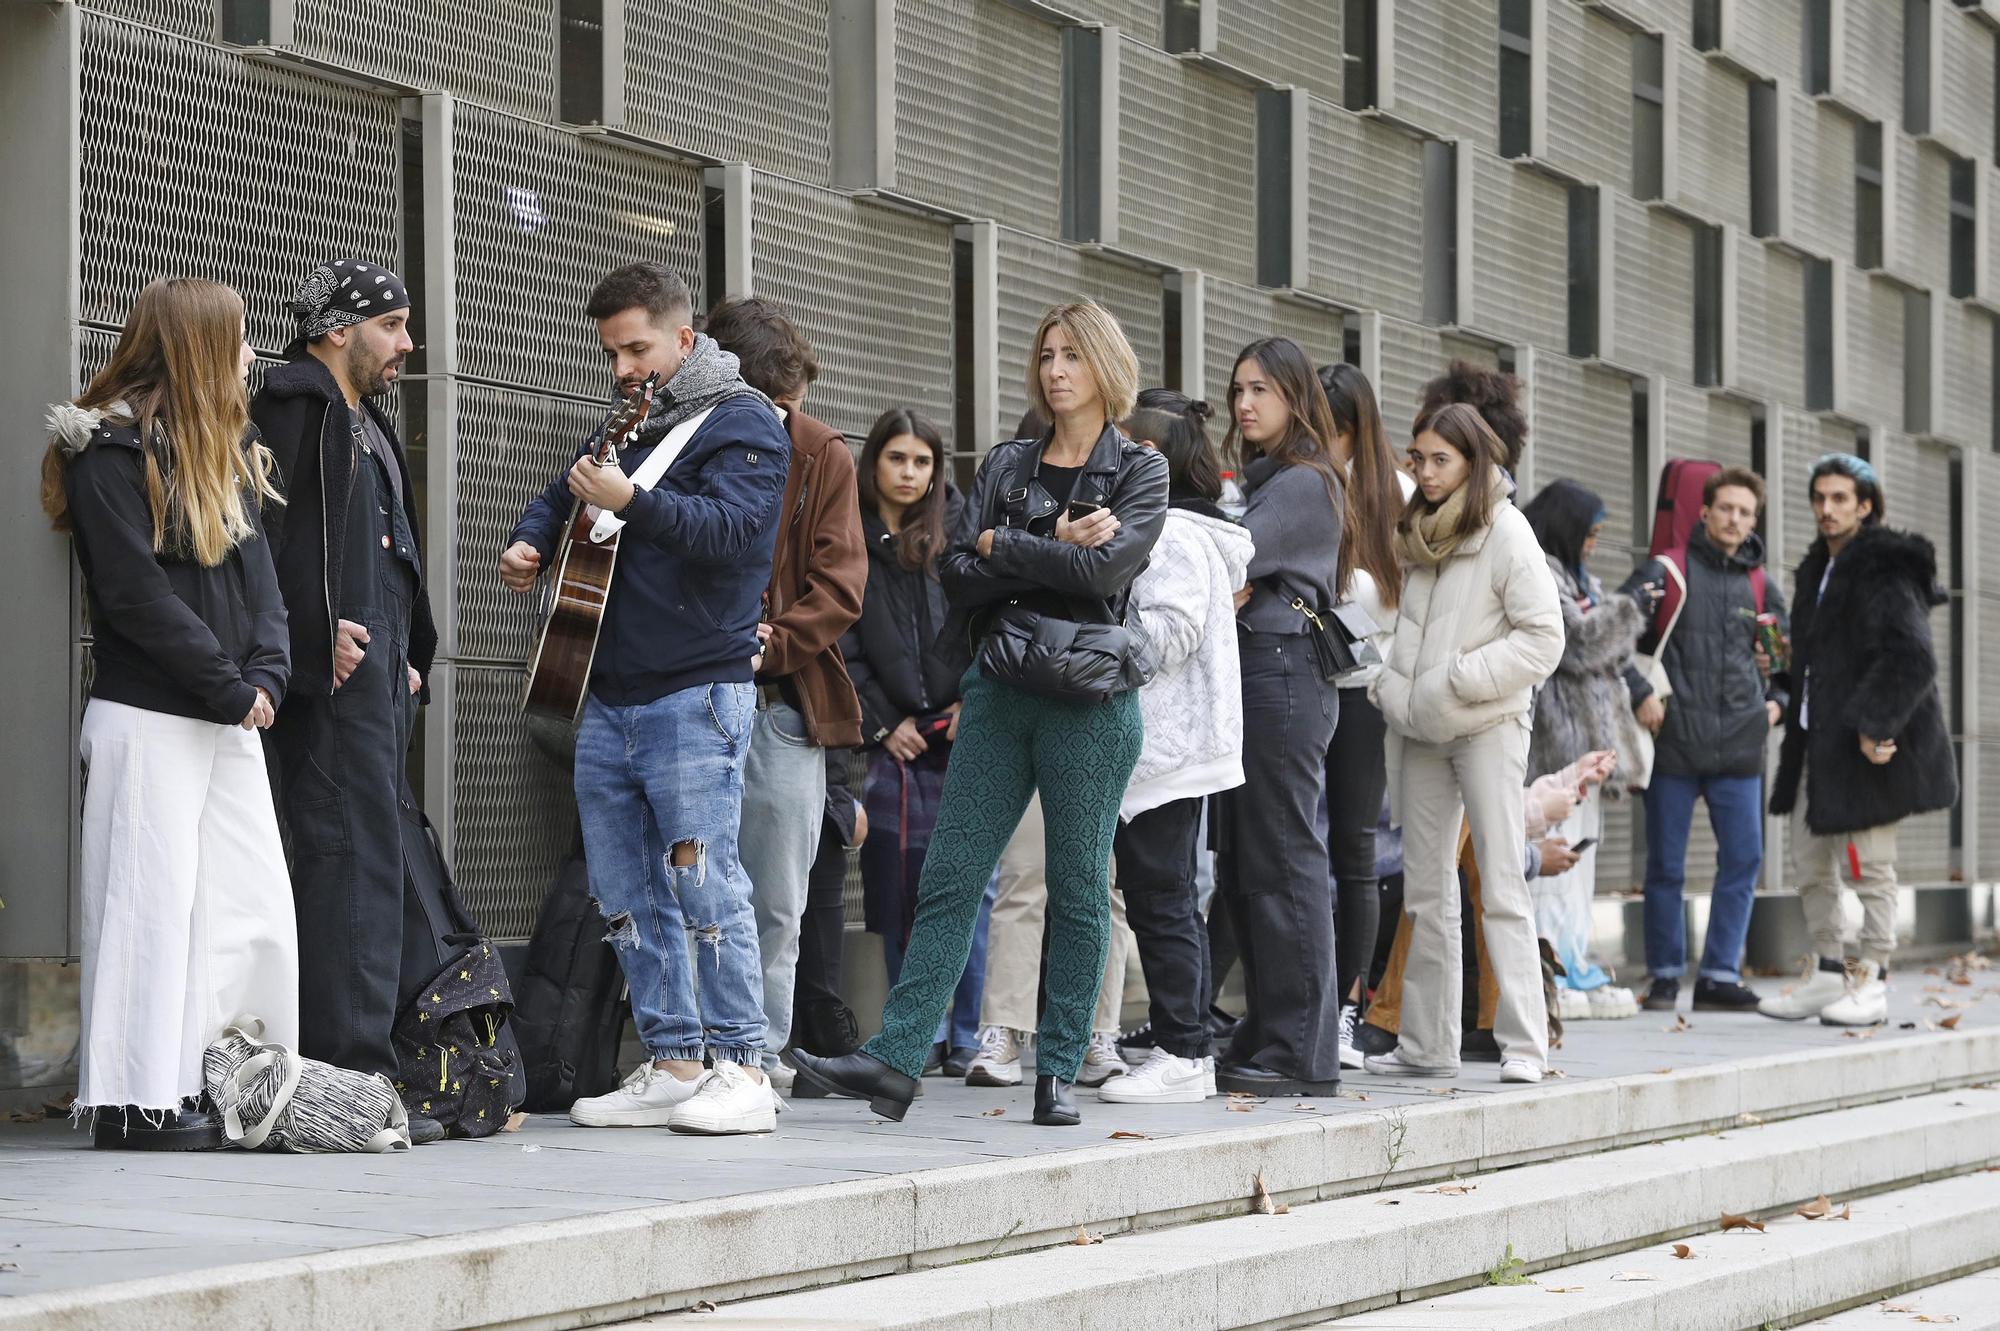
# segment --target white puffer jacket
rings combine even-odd
[[[1544,554],[1527,520],[1510,502],[1499,501],[1491,525],[1471,535],[1441,567],[1411,567],[1407,573],[1391,655],[1370,691],[1393,735],[1440,745],[1528,715],[1534,689],[1553,672],[1562,655],[1565,638],[1558,593]]]
[[[1233,592],[1242,585],[1255,548],[1250,532],[1235,522],[1182,508],[1172,508],[1146,569],[1134,585],[1132,607],[1149,637],[1157,668],[1154,678],[1138,692],[1144,729],[1143,748],[1119,811],[1123,820],[1172,801],[1219,792],[1242,785],[1242,702]]]

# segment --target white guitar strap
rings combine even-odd
[[[671,467],[690,440],[715,408],[711,407],[681,422],[668,431],[643,464],[630,477],[636,490],[652,489]],[[592,543],[606,542],[625,525],[623,520],[594,506],[588,507],[595,520],[590,533]]]

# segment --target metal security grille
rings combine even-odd
[[[710,4],[684,0],[628,0],[625,4],[625,123],[632,130],[716,160],[749,160],[766,169],[824,185],[831,175],[829,18],[827,0],[779,0],[766,4]]]
[[[1638,368],[1656,370],[1686,383],[1693,379],[1693,317],[1690,300],[1694,282],[1692,236],[1687,226],[1623,195],[1611,197],[1616,212],[1615,277],[1615,329],[1612,343],[1618,362]]]
[[[497,560],[525,507],[574,456],[576,446],[602,422],[606,410],[593,404],[462,383],[458,388],[455,511],[457,516],[455,614],[458,658],[525,664],[531,648],[539,598],[508,592],[499,581]]]
[[[1678,61],[1680,132],[1671,150],[1680,153],[1679,200],[1707,219],[1749,226],[1749,146],[1747,128],[1748,86],[1743,78],[1711,61],[1685,56]]]
[[[460,891],[483,929],[494,939],[524,939],[531,933],[543,891],[575,842],[577,823],[570,776],[533,745],[518,707],[525,682],[524,668],[458,665],[454,670],[455,716],[453,779],[453,866]]]
[[[427,90],[441,89],[490,105],[519,111],[543,119],[553,119],[556,111],[557,5],[550,0],[427,0],[420,5],[401,0],[301,0],[297,5],[293,47],[304,54]]]
[[[1473,287],[1468,324],[1540,347],[1563,347],[1567,338],[1567,191],[1546,177],[1485,154],[1477,154],[1474,167]]]
[[[1205,357],[1203,394],[1216,410],[1218,421],[1226,427],[1228,415],[1228,389],[1236,356],[1250,341],[1269,336],[1286,336],[1299,344],[1316,367],[1341,359],[1343,330],[1340,315],[1274,297],[1264,290],[1209,278],[1204,284],[1206,323],[1204,334]]]
[[[1745,233],[1738,233],[1738,377],[1745,388],[1779,400],[1802,401],[1805,381],[1804,266],[1797,257],[1764,244]]]
[[[214,37],[216,26],[215,0],[80,0],[80,8],[99,11],[190,37],[206,39]]]
[[[1119,247],[1186,267],[1200,267],[1241,281],[1255,280],[1255,98],[1251,92],[1129,40],[1121,48]]]
[[[1081,253],[1065,245],[1000,227],[998,231],[998,378],[1000,409],[997,438],[1008,439],[1027,405],[1026,378],[1035,330],[1049,306],[1086,297],[1098,301],[1119,319],[1139,361],[1141,386],[1163,384],[1163,292],[1157,276]]]
[[[897,7],[896,191],[972,216],[995,219],[1047,235],[1058,232],[1062,54],[1059,29],[992,0],[929,0]]]
[[[1570,3],[1547,6],[1548,116],[1548,156],[1552,162],[1591,181],[1623,185],[1631,179],[1632,99],[1630,84],[1631,38],[1626,32],[1595,13]],[[1606,69],[1626,69],[1629,75],[1623,80],[1602,77]]]
[[[782,178],[758,174],[752,186],[752,289],[785,304],[821,361],[821,375],[806,399],[806,411],[851,435],[863,436],[879,413],[891,406],[913,406],[939,423],[951,421],[954,385],[951,289],[951,232],[948,226]]]
[[[1221,59],[1280,84],[1294,84],[1331,103],[1341,102],[1342,44],[1342,6],[1332,3],[1293,4],[1290,0],[1218,0],[1216,55]]]
[[[1316,100],[1310,106],[1309,245],[1310,287],[1362,307],[1410,318],[1420,317],[1423,308],[1422,145],[1418,140]]]
[[[595,399],[608,387],[602,354],[583,310],[592,286],[613,268],[642,258],[664,262],[687,280],[701,309],[703,272],[702,181],[698,168],[578,140],[572,133],[470,105],[457,107],[453,157],[459,370],[467,376]]]
[[[313,266],[344,253],[392,265],[398,260],[398,127],[394,102],[299,74],[250,63],[214,46],[86,13],[82,23],[81,214],[81,314],[85,320],[117,326],[138,290],[155,276],[190,275],[228,282],[246,297],[249,338],[257,347],[276,351],[296,332],[284,305]]]

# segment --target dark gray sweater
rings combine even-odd
[[[1247,465],[1244,475],[1247,505],[1242,520],[1257,546],[1246,575],[1254,594],[1239,613],[1239,623],[1258,632],[1298,634],[1307,630],[1303,617],[1289,605],[1293,597],[1302,597],[1319,609],[1330,608],[1336,601],[1338,555],[1343,534],[1340,503],[1330,501],[1326,481],[1318,470],[1309,466],[1281,464],[1261,457]]]

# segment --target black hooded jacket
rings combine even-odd
[[[1940,697],[1928,614],[1949,599],[1937,583],[1936,556],[1931,541],[1914,533],[1865,526],[1838,556],[1822,602],[1819,585],[1829,557],[1824,539],[1816,540],[1796,573],[1791,668],[1794,690],[1770,807],[1775,815],[1793,811],[1803,768],[1806,782],[1806,823],[1815,835],[1849,833],[1953,806],[1958,796],[1956,762]],[[1874,765],[1860,753],[1859,736],[1896,740],[1897,753],[1888,764]],[[1799,726],[1802,704],[1809,730]]]
[[[862,706],[864,743],[876,744],[906,717],[935,714],[959,699],[959,676],[948,653],[938,650],[938,636],[948,617],[949,606],[942,584],[934,573],[908,569],[900,562],[896,540],[876,511],[864,503],[861,516],[869,569],[861,616],[844,637],[840,647]],[[962,518],[963,500],[955,489],[946,489],[944,534],[947,541],[956,533]]]
[[[348,503],[354,478],[353,427],[349,408],[329,369],[308,353],[270,371],[251,405],[251,416],[277,461],[274,483],[288,501],[267,511],[266,522],[279,583],[289,615],[294,695],[330,695],[334,690],[333,645],[345,554],[341,537],[347,530]],[[425,679],[424,698],[428,700],[428,680],[438,640],[426,586],[420,583],[413,606],[407,660]],[[406,517],[413,534],[421,532],[413,487],[399,442],[395,451]],[[394,426],[372,402],[362,403],[386,438],[395,439]]]

